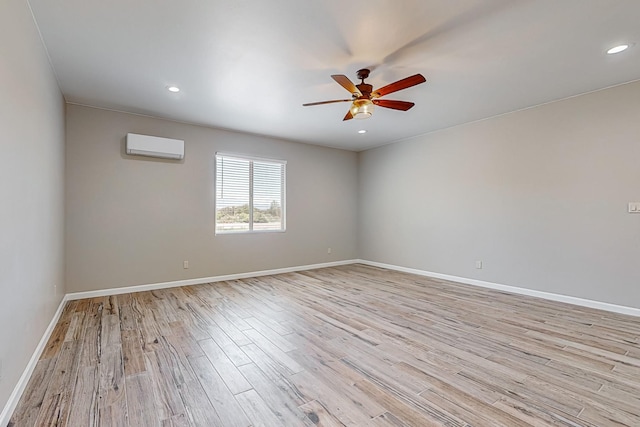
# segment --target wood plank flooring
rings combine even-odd
[[[14,426],[349,426],[640,426],[640,319],[355,264],[349,266],[68,302],[9,425]]]

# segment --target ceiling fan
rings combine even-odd
[[[310,106],[340,102],[352,102],[352,106],[344,117],[343,121],[349,120],[354,118],[361,119],[367,118],[371,116],[373,111],[374,105],[397,110],[407,111],[416,104],[404,101],[378,99],[382,96],[420,84],[426,81],[425,77],[420,74],[416,74],[385,86],[374,91],[372,85],[364,83],[364,80],[369,77],[370,69],[362,69],[357,72],[357,77],[361,80],[361,84],[355,85],[346,75],[332,75],[331,77],[339,84],[352,94],[351,99],[345,99],[325,101],[303,104],[303,106]]]

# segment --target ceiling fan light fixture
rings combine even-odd
[[[351,113],[354,118],[359,119],[365,119],[371,117],[374,107],[374,103],[369,99],[358,99],[353,102],[351,109]]]

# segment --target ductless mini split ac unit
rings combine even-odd
[[[160,158],[173,159],[184,159],[184,141],[180,140],[130,133],[128,133],[126,139],[126,153],[130,155],[136,155]]]

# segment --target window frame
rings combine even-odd
[[[268,158],[235,153],[221,152],[216,152],[214,158],[214,233],[216,236],[221,235],[246,234],[281,233],[286,232],[286,172],[287,160]],[[218,189],[218,157],[248,161],[250,162],[249,173],[249,230],[241,230],[219,231],[217,225]],[[258,162],[277,164],[282,166],[282,185],[281,189],[282,223],[282,228],[275,230],[253,230],[254,223],[253,221],[254,209],[253,203],[254,201],[254,172],[253,163]]]

